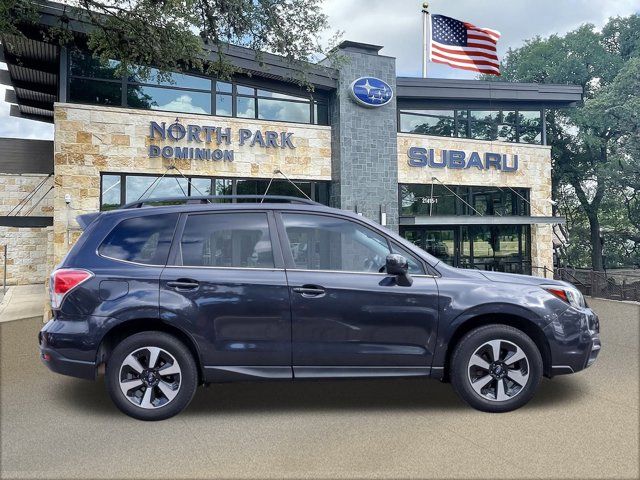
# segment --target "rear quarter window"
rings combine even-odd
[[[118,223],[101,244],[98,250],[100,255],[114,259],[152,265],[165,265],[167,260],[176,223],[178,218],[178,214],[165,214],[161,215],[151,215],[129,218]]]

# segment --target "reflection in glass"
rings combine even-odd
[[[101,208],[103,210],[110,210],[119,207],[121,203],[121,187],[120,175],[102,175],[102,185]]]
[[[273,268],[274,263],[266,213],[214,213],[216,214],[189,215],[186,222],[181,240],[181,255],[182,264],[186,266],[205,266],[245,268]]]
[[[91,53],[76,49],[70,50],[70,69],[71,75],[105,79],[116,79],[121,77],[116,76],[115,71],[121,62],[114,60],[108,60],[105,64],[98,58],[93,57]]]
[[[136,108],[142,108],[156,110],[202,114],[211,114],[210,93],[176,90],[167,88],[134,86],[129,86],[127,94],[128,106]]]
[[[401,114],[401,132],[415,133],[440,136],[454,136],[454,130],[455,124],[453,111],[430,111],[419,111],[419,114],[413,112]]]
[[[232,96],[224,94],[216,94],[216,110],[215,114],[219,116],[232,116]]]
[[[206,90],[211,91],[211,79],[197,76],[177,73],[166,73],[161,75],[158,69],[152,68],[147,68],[135,67],[130,77],[130,81],[144,83],[195,89]],[[145,79],[145,73],[147,74]]]
[[[265,97],[277,99],[286,99],[296,101],[307,101],[309,100],[303,97],[274,92],[266,90],[262,90],[258,89],[256,94],[260,97]]]
[[[216,91],[219,92],[228,93],[232,93],[232,84],[230,83],[218,81],[216,83]]]
[[[158,181],[155,181],[160,177],[148,176],[126,176],[126,202],[129,203],[141,199],[167,197],[178,197],[187,196],[188,187],[186,178],[176,177],[165,177]]]
[[[309,103],[302,103],[258,98],[258,111],[260,119],[271,120],[276,120],[293,122],[306,123],[310,123],[310,107]]]
[[[328,106],[329,105],[315,102],[314,105],[314,123],[321,125],[329,125],[329,117]]]
[[[205,196],[212,195],[211,190],[211,178],[191,178],[190,183],[191,188],[190,193],[191,196]]]
[[[122,105],[122,88],[120,82],[113,82],[94,80],[88,80],[76,78],[71,78],[69,88],[70,100],[78,103],[108,105]]]
[[[238,94],[245,95],[249,95],[253,96],[255,93],[255,89],[251,87],[247,87],[242,85],[236,85],[236,89]]]
[[[236,116],[243,118],[255,118],[255,98],[240,97],[236,97]]]

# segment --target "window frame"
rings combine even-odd
[[[343,270],[305,269],[297,268],[291,252],[290,243],[282,215],[287,214],[314,215],[324,217],[336,218],[345,221],[355,223],[359,226],[375,233],[385,239],[390,254],[392,251],[392,244],[403,250],[410,252],[422,268],[424,273],[420,274],[411,273],[412,276],[421,277],[437,277],[437,275],[427,273],[434,270],[433,266],[429,265],[422,257],[407,246],[390,237],[384,232],[363,221],[353,218],[330,212],[318,212],[303,210],[285,209],[281,209],[274,212],[275,222],[276,220],[280,242],[280,247],[284,260],[285,270],[304,272],[323,273],[333,273],[390,276],[387,272],[368,272]]]
[[[159,213],[150,211],[148,212],[144,212],[138,215],[128,216],[120,219],[116,219],[115,223],[110,227],[97,243],[95,247],[95,253],[98,257],[109,260],[135,265],[156,268],[163,268],[167,266],[171,258],[171,253],[176,237],[177,230],[181,219],[180,214],[172,213]],[[143,217],[152,216],[159,216],[161,215],[178,215],[171,235],[169,249],[167,256],[167,259],[164,264],[157,264],[145,263],[122,259],[114,257],[101,253],[101,248],[104,244],[106,240],[113,232],[117,228],[124,222],[130,220]]]
[[[108,211],[117,209],[126,204],[126,178],[129,176],[162,177],[162,174],[152,173],[138,173],[122,172],[102,171],[100,174],[100,190],[99,195],[100,211]],[[197,196],[202,196],[193,187],[191,181],[195,179],[206,179],[210,180],[212,189],[211,196],[216,196],[215,189],[217,180],[229,181],[231,190],[229,194],[236,195],[238,181],[248,180],[269,182],[272,179],[266,178],[238,177],[230,177],[203,175],[186,175],[188,180],[187,187],[187,193],[188,197]],[[109,209],[103,209],[103,176],[120,176],[120,205]],[[318,201],[318,188],[323,185],[327,185],[327,200],[330,200],[330,180],[326,180],[290,179],[294,183],[310,183],[311,192],[310,196],[312,201]],[[165,178],[184,178],[179,175],[165,175]],[[274,182],[287,182],[283,179],[274,179]],[[239,203],[234,200],[232,203]]]
[[[70,103],[84,104],[88,103],[71,99],[71,83],[74,79],[97,82],[108,82],[120,85],[121,95],[120,102],[108,105],[93,102],[89,105],[100,105],[170,113],[179,113],[192,115],[217,116],[216,104],[217,95],[225,95],[230,97],[232,110],[230,116],[220,115],[225,118],[244,118],[248,120],[260,120],[258,106],[258,99],[268,99],[300,104],[309,104],[309,122],[298,122],[287,120],[263,120],[303,125],[310,125],[331,126],[330,104],[328,98],[319,97],[313,94],[295,93],[288,91],[284,88],[279,90],[268,86],[261,85],[255,81],[246,81],[234,79],[227,81],[204,75],[198,72],[171,72],[176,74],[197,77],[210,81],[210,88],[206,89],[154,83],[148,80],[143,82],[131,79],[128,75],[111,78],[101,78],[82,75],[72,74],[72,59],[70,54],[66,66],[66,97]],[[130,87],[151,87],[176,91],[210,94],[209,108],[211,113],[196,113],[157,109],[147,109],[128,105],[128,91]],[[254,105],[254,117],[237,117],[237,98],[246,98],[253,99]],[[327,110],[327,123],[319,123],[315,116],[316,105],[324,105]],[[276,94],[280,94],[299,98],[299,100],[291,99],[280,99],[258,94],[259,90]],[[217,83],[231,84],[231,92],[223,91],[218,91]],[[254,90],[252,95],[237,92],[238,87],[245,87]],[[92,55],[86,49],[75,47],[83,55]]]
[[[498,141],[506,143],[521,143],[527,145],[546,145],[545,124],[544,119],[545,111],[542,107],[538,109],[532,108],[524,108],[520,109],[515,106],[496,109],[476,107],[474,108],[439,108],[435,109],[425,108],[421,109],[417,108],[397,108],[397,119],[398,133],[433,136],[444,138],[463,138],[484,141],[488,142],[493,141]],[[439,116],[434,113],[418,113],[422,110],[423,111],[435,112],[440,111],[444,112],[453,111],[454,126],[452,136],[442,136],[434,134],[426,134],[413,132],[402,129],[402,116],[406,115],[430,118],[438,118]],[[472,136],[472,126],[477,124],[488,125],[495,125],[497,134],[501,126],[508,126],[512,127],[515,133],[515,141],[492,139],[482,139]],[[540,143],[525,142],[521,141],[521,133],[523,126],[521,123],[521,112],[535,112],[539,114],[539,127]],[[472,112],[477,112],[482,111],[491,112],[492,120],[488,121],[477,120],[472,118]],[[515,112],[515,122],[510,122],[504,121],[505,116],[503,112]],[[503,119],[500,123],[498,120],[498,115]],[[464,112],[464,119],[461,119],[462,112]]]
[[[167,268],[198,269],[231,270],[272,271],[281,271],[285,269],[281,244],[278,235],[277,226],[272,210],[266,209],[246,208],[248,209],[235,209],[231,210],[217,209],[202,211],[189,211],[181,213],[176,226],[166,265]],[[274,267],[248,267],[226,266],[196,266],[182,265],[179,261],[180,257],[181,241],[187,221],[189,216],[206,215],[236,215],[244,213],[256,213],[265,214],[267,218],[267,223],[274,263]]]

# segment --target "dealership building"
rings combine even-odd
[[[0,139],[0,244],[7,244],[8,284],[41,282],[81,234],[74,217],[82,213],[111,209],[142,198],[236,194],[270,194],[306,196],[317,202],[354,211],[389,227],[448,264],[460,267],[534,274],[553,267],[554,226],[564,220],[551,214],[551,152],[546,140],[545,110],[571,107],[583,100],[580,86],[397,77],[395,58],[380,54],[381,46],[344,41],[333,52],[341,58],[336,69],[328,61],[307,65],[307,80],[313,87],[311,92],[292,80],[297,74],[284,59],[264,52],[258,62],[252,50],[230,46],[225,51],[227,59],[242,70],[230,80],[219,80],[199,74],[173,74],[170,80],[156,76],[116,75],[117,61],[102,65],[84,49],[86,24],[70,19],[76,42],[64,47],[44,42],[37,32],[25,28],[26,38],[2,37],[1,59],[9,70],[0,71],[0,82],[13,88],[5,94],[13,116],[54,123],[54,141]],[[48,2],[41,12],[41,26],[55,26],[64,6]]]

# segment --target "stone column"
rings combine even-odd
[[[338,56],[339,72],[338,90],[330,105],[332,130],[332,186],[331,201],[333,206],[347,210],[354,210],[377,222],[381,222],[381,209],[386,210],[387,228],[398,231],[398,188],[396,90],[395,58],[379,55],[378,51],[383,47],[344,41],[333,52]],[[349,90],[351,83],[358,78],[365,76],[376,77],[387,83],[394,90],[394,99],[384,106],[368,108],[358,104],[351,98]]]

